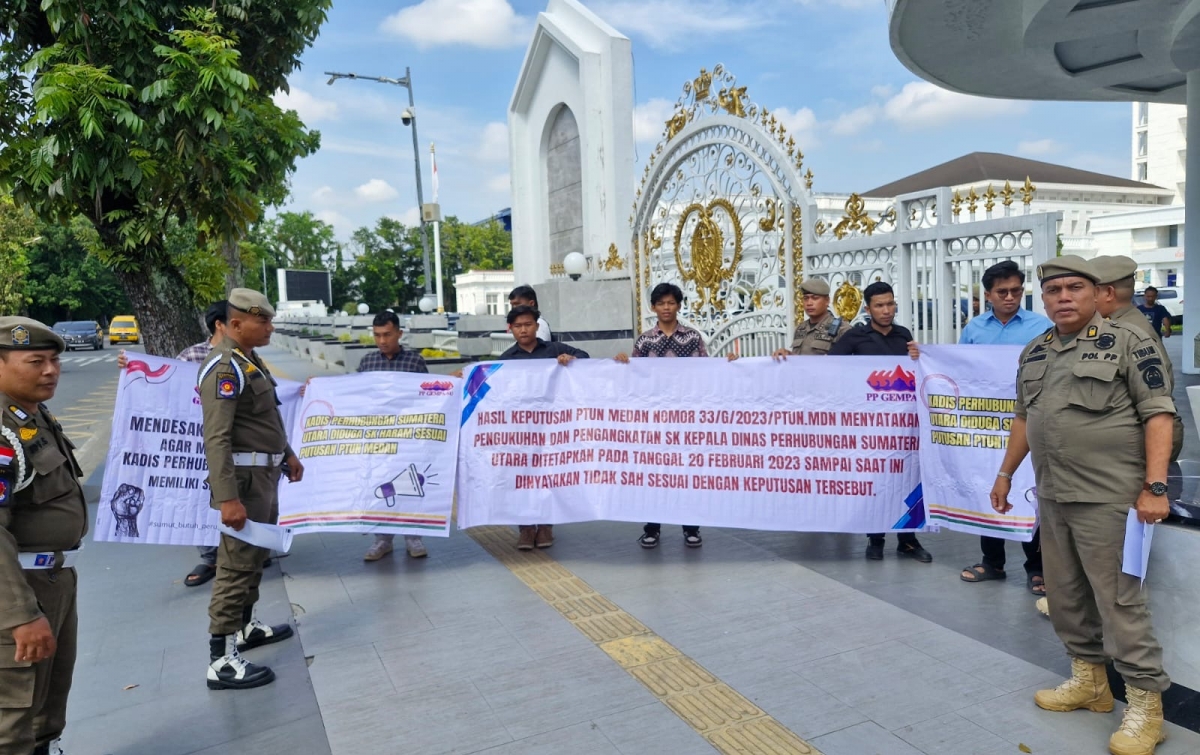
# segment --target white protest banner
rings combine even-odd
[[[202,413],[196,388],[197,364],[130,352],[128,365],[120,376],[109,448],[97,514],[94,540],[150,544],[215,545],[219,539],[219,516],[211,509],[204,452]]]
[[[315,531],[447,536],[453,502],[456,448],[461,403],[457,379],[433,375],[395,372],[372,372],[360,374],[316,379],[309,383],[293,422],[292,445],[305,467],[303,481],[281,487],[279,524],[301,534]]]
[[[921,529],[925,522],[916,452],[918,440],[914,364],[908,357],[792,358],[780,364],[764,357],[728,363],[717,359],[634,359],[627,366],[610,360],[578,360],[563,368],[552,360],[491,363],[470,367],[464,389],[459,460],[458,522],[462,528],[486,524],[549,524],[596,520],[654,522],[797,531],[872,532]]]
[[[202,413],[196,388],[197,364],[132,352],[118,385],[112,430],[97,516],[94,540],[147,544],[214,545],[219,541],[219,514],[211,507],[204,450]],[[296,401],[300,384],[281,380],[277,392],[285,411]]]
[[[999,514],[990,505],[990,493],[1005,454],[1015,398],[1015,379],[1021,346],[923,345],[918,366],[918,409],[921,419],[920,463],[924,482],[923,489],[930,520],[953,530],[1029,542],[1037,525],[1036,489],[1031,464],[1027,458],[1014,475],[1009,501],[1014,507],[1008,514]]]

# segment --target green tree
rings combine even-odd
[[[15,205],[10,196],[0,196],[0,313],[10,314],[23,311],[28,302],[27,279],[29,268],[29,247],[36,241],[37,219],[28,211]]]
[[[149,351],[170,354],[202,338],[186,265],[203,265],[217,255],[231,279],[238,275],[241,259],[238,241],[266,204],[280,202],[296,160],[316,150],[320,137],[306,129],[294,111],[280,111],[270,94],[287,86],[286,80],[324,21],[332,0],[292,0],[276,3],[228,0],[197,8],[169,0],[92,0],[85,5],[71,0],[10,0],[0,5],[0,186],[11,187],[14,198],[47,222],[65,222],[77,215],[84,215],[99,234],[94,253],[116,273],[141,323]],[[167,243],[171,229],[195,227],[198,244],[181,258]]]
[[[85,218],[77,217],[67,224],[45,224],[39,229],[38,242],[29,248],[30,271],[25,289],[29,302],[28,311],[31,317],[50,324],[60,320],[82,320],[93,319],[105,324],[115,315],[132,313],[131,306],[114,274],[88,251],[96,242],[96,231]]]
[[[360,228],[352,234],[351,244],[357,252],[352,271],[354,285],[352,291],[375,312],[391,307],[404,311],[412,309],[423,293],[424,281],[419,227],[410,228],[396,220],[385,217],[378,220],[375,228]]]
[[[496,220],[480,226],[461,223],[456,217],[448,216],[440,228],[445,309],[453,312],[456,307],[455,276],[471,270],[512,270],[512,237]]]

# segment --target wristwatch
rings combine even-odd
[[[1168,488],[1166,484],[1162,482],[1144,482],[1144,490],[1148,491],[1153,495],[1157,497],[1165,496],[1168,492]]]

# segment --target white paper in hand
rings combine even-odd
[[[223,524],[219,525],[220,531],[224,534],[246,542],[252,545],[282,553],[288,553],[294,536],[290,528],[247,520],[242,530],[238,531]]]
[[[1131,508],[1128,513],[1123,555],[1122,572],[1137,577],[1142,580],[1143,586],[1146,577],[1154,529],[1154,525],[1142,523],[1139,519],[1136,509]]]

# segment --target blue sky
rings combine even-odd
[[[635,72],[635,133],[639,162],[653,149],[682,85],[702,68],[722,63],[749,87],[749,97],[782,117],[804,149],[817,193],[865,190],[972,151],[1002,152],[1122,176],[1130,175],[1130,108],[1128,104],[1023,102],[979,99],[945,92],[907,72],[889,49],[885,0],[593,0],[586,5],[632,40]],[[519,0],[340,0],[291,81],[291,92],[275,96],[322,134],[322,150],[301,162],[292,182],[291,210],[309,210],[334,226],[340,238],[386,214],[415,224],[417,211],[411,132],[399,122],[408,95],[402,88],[345,79],[327,87],[324,70],[399,77],[410,66],[414,83],[426,200],[430,202],[429,143],[437,143],[442,213],[473,222],[509,205],[506,109],[542,2]]]

